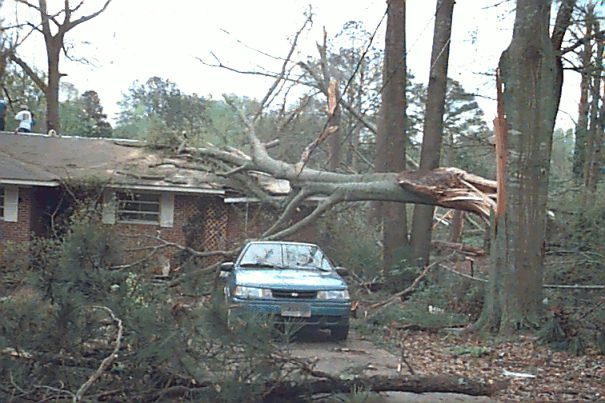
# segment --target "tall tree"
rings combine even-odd
[[[455,0],[437,0],[436,12],[427,97],[420,162],[420,170],[427,171],[439,167],[443,132],[443,117],[444,113],[452,22],[453,11]],[[428,264],[434,207],[417,205],[414,210],[411,241],[415,262],[420,265]]]
[[[93,137],[111,137],[112,128],[110,124],[107,120],[107,116],[104,112],[97,92],[93,90],[88,90],[82,94],[81,98],[83,105],[83,109],[91,124],[89,132]]]
[[[592,25],[596,43],[596,52],[591,55],[592,59],[591,67],[590,94],[591,98],[590,107],[590,120],[588,129],[585,140],[583,176],[585,191],[585,200],[589,194],[596,193],[598,173],[600,166],[600,150],[602,146],[603,138],[602,134],[603,120],[602,110],[601,87],[603,83],[603,67],[604,39],[603,35],[600,31],[600,25],[595,12],[594,5],[591,3],[587,9],[586,16],[587,23]]]
[[[586,141],[588,128],[589,102],[589,90],[591,79],[591,61],[593,42],[591,39],[593,25],[587,18],[583,18],[585,25],[585,41],[580,56],[580,71],[581,75],[580,92],[580,99],[578,109],[578,117],[575,130],[575,139],[573,161],[573,173],[576,180],[580,183],[582,177],[584,164],[586,160]],[[594,5],[589,4],[586,11],[586,17],[594,12]]]
[[[502,53],[499,65],[504,85],[503,102],[504,112],[499,108],[499,119],[506,112],[507,125],[500,125],[500,129],[508,128],[508,141],[503,134],[500,143],[505,151],[501,153],[506,173],[504,178],[499,177],[498,207],[492,225],[491,271],[481,318],[477,323],[477,327],[508,333],[527,327],[535,327],[539,322],[541,312],[546,205],[551,148],[555,121],[560,99],[562,82],[561,65],[558,53],[561,42],[557,39],[567,30],[574,0],[563,1],[559,11],[552,38],[548,37],[551,1],[537,0],[518,0],[512,40],[508,48]],[[500,185],[506,188],[506,196],[501,190]]]
[[[406,0],[387,0],[387,25],[384,56],[382,100],[381,104],[376,143],[375,172],[382,172],[401,171],[405,170],[406,120],[406,39],[405,34]],[[383,229],[383,258],[385,267],[390,267],[394,262],[398,250],[407,245],[407,221],[405,204],[382,202],[378,206]]]
[[[112,132],[112,128],[110,124],[107,120],[107,115],[103,113],[103,107],[101,106],[99,97],[96,91],[90,90],[79,95],[77,90],[70,83],[62,83],[62,98],[68,98],[60,103],[60,120],[63,134],[90,137],[111,137]]]
[[[96,17],[106,9],[112,0],[106,0],[99,9],[89,14],[74,18],[74,14],[83,6],[85,0],[81,1],[74,5],[70,4],[70,0],[65,0],[63,9],[55,13],[49,11],[46,0],[38,0],[38,4],[28,0],[14,0],[33,9],[40,15],[40,24],[31,24],[32,28],[42,34],[46,45],[47,63],[47,74],[45,78],[41,76],[24,60],[14,52],[10,52],[10,59],[22,68],[45,94],[47,107],[46,116],[46,130],[60,130],[59,107],[60,78],[65,75],[61,73],[59,67],[61,55],[65,50],[65,38],[68,32],[77,26]],[[63,15],[63,21],[58,20]]]
[[[120,103],[121,109],[119,115],[117,131],[122,135],[128,137],[144,137],[149,135],[150,129],[154,127],[158,129],[160,135],[173,137],[177,144],[183,136],[193,138],[201,132],[206,124],[205,110],[206,100],[202,97],[192,94],[183,93],[176,84],[169,80],[158,77],[151,77],[143,84],[135,82],[124,96]],[[159,140],[171,142],[168,138]]]

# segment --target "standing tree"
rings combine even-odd
[[[406,0],[389,0],[387,8],[387,26],[385,44],[382,91],[381,95],[382,101],[380,110],[376,140],[375,172],[382,172],[401,171],[405,170],[406,140],[406,56],[405,17]],[[382,221],[383,233],[383,259],[385,267],[391,267],[395,262],[397,251],[408,244],[407,237],[407,221],[405,204],[383,202],[377,204],[380,211],[378,215]]]
[[[448,67],[454,0],[437,0],[436,13],[429,77],[420,163],[420,170],[431,170],[439,167],[443,132],[443,118],[444,114]],[[433,206],[416,206],[414,210],[411,241],[415,261],[419,265],[424,265],[428,263],[434,210]]]
[[[91,90],[87,91],[80,95],[73,85],[66,83],[61,83],[62,94],[67,95],[67,99],[61,102],[60,107],[60,121],[63,133],[67,135],[72,135],[88,137],[111,137],[112,133],[112,128],[110,124],[107,120],[107,115],[103,113],[103,108],[100,103],[100,100],[96,91]]]
[[[580,94],[580,98],[578,110],[578,117],[575,130],[575,139],[573,161],[573,173],[576,180],[581,183],[584,163],[586,159],[586,140],[588,128],[589,102],[588,102],[591,72],[591,61],[593,42],[591,39],[593,24],[587,17],[594,14],[594,4],[588,4],[585,14],[585,18],[582,18],[585,24],[585,39],[580,55],[580,61],[581,63],[579,67],[581,75]]]
[[[9,55],[10,59],[21,67],[44,93],[46,97],[47,110],[46,115],[46,130],[60,130],[59,109],[59,100],[60,78],[65,75],[60,72],[59,65],[62,52],[66,55],[65,38],[67,33],[77,26],[96,17],[104,11],[112,0],[106,0],[100,9],[75,19],[73,14],[83,6],[85,0],[80,1],[75,5],[71,5],[69,0],[65,0],[63,9],[55,13],[51,13],[48,9],[46,0],[38,0],[38,4],[25,0],[14,0],[18,3],[23,4],[35,10],[41,16],[39,25],[30,24],[32,28],[42,34],[46,45],[47,61],[47,74],[45,78],[37,73],[31,66],[14,52]],[[62,15],[63,21],[58,20]]]
[[[93,90],[89,90],[82,93],[81,100],[83,104],[83,109],[91,125],[90,125],[88,133],[93,137],[110,137],[112,132],[112,128],[110,124],[107,120],[107,116],[104,112],[97,92]]]
[[[508,125],[508,139],[503,135],[495,146],[502,146],[505,176],[497,178],[506,189],[508,197],[499,189],[499,205],[492,223],[491,271],[482,314],[476,326],[505,334],[521,329],[538,325],[541,313],[546,207],[551,149],[554,126],[560,99],[562,83],[562,68],[558,53],[563,35],[568,27],[574,0],[563,1],[559,11],[552,38],[548,37],[551,1],[537,0],[518,0],[512,40],[507,50],[502,53],[500,60],[500,69],[504,85],[503,104],[499,105],[499,118],[503,119],[503,105]],[[500,124],[501,133],[505,130],[506,125]]]

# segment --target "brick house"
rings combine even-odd
[[[102,206],[102,223],[114,226],[118,233],[124,235],[125,244],[138,246],[149,244],[158,234],[163,239],[200,250],[212,250],[228,248],[239,240],[256,236],[273,221],[271,211],[254,200],[235,193],[225,179],[213,174],[183,167],[184,161],[168,157],[144,147],[134,140],[98,139],[75,137],[55,137],[33,134],[12,134],[0,132],[0,248],[8,241],[19,243],[27,242],[35,236],[44,236],[48,234],[54,216],[64,208],[74,193],[70,188],[84,184],[96,190]],[[287,182],[265,178],[258,183],[272,194],[286,193],[290,190]],[[315,233],[314,228],[304,228],[293,239],[313,241]]]

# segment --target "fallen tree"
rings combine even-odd
[[[368,390],[376,392],[394,391],[420,393],[435,392],[447,392],[478,396],[484,395],[489,396],[503,386],[470,379],[454,375],[434,375],[428,376],[416,375],[392,377],[376,375],[368,377],[357,377],[351,380],[330,377],[319,379],[312,379],[296,384],[285,382],[272,386],[272,391],[267,395],[265,400],[274,401],[282,401],[286,399],[290,399],[294,396],[305,396],[330,393],[350,393],[357,390]]]

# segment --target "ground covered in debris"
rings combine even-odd
[[[601,400],[605,398],[605,356],[590,351],[585,355],[577,357],[566,352],[554,352],[536,342],[533,338],[522,336],[510,341],[502,340],[491,340],[448,333],[406,330],[396,330],[396,325],[384,326],[381,336],[376,332],[370,335],[354,332],[346,342],[338,343],[330,342],[327,336],[321,333],[305,335],[291,345],[293,354],[300,357],[316,359],[318,369],[345,376],[363,373],[367,375],[379,374],[394,375],[398,373],[409,374],[411,370],[416,374],[455,374],[507,385],[491,398],[497,400],[536,400],[540,401],[585,400]],[[415,400],[443,400],[485,401],[488,399],[449,394],[437,396],[392,394],[385,398],[389,402]]]

